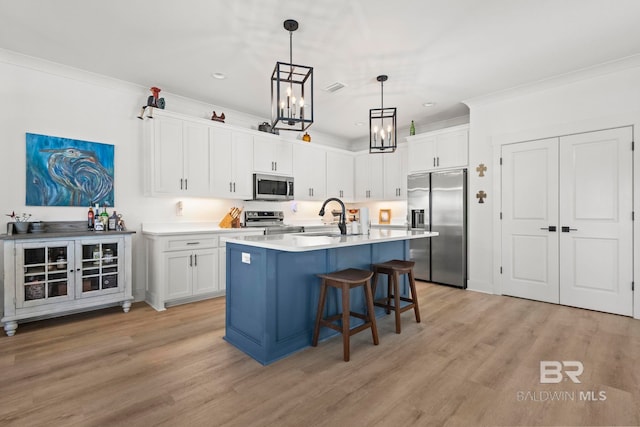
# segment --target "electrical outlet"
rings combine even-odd
[[[183,203],[182,201],[178,201],[176,204],[176,216],[182,216],[183,214]]]

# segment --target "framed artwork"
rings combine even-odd
[[[391,220],[391,209],[380,209],[379,214],[379,224],[390,224]]]
[[[52,136],[26,133],[26,206],[87,206],[97,204],[114,207],[114,145],[105,144]]]

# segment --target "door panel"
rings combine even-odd
[[[558,226],[558,138],[502,146],[502,198],[503,202],[502,239],[502,265],[503,271],[502,290],[503,294],[555,303],[559,302],[558,232],[549,231],[549,226]]]
[[[627,315],[632,315],[632,255],[633,251],[632,230],[632,174],[631,127],[593,132],[560,138],[560,161],[561,167],[560,196],[560,223],[567,231],[560,233],[561,274],[560,303],[568,305]]]

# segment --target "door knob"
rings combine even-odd
[[[562,232],[578,231],[577,230],[576,228],[571,228],[568,226],[562,226]]]
[[[550,232],[556,232],[557,227],[555,226],[549,226],[547,227],[543,227],[539,229],[544,230],[546,230]]]

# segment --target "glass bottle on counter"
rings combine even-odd
[[[89,205],[88,216],[88,229],[90,230],[94,230],[94,225],[95,215],[92,207],[90,206]]]
[[[118,218],[115,210],[114,210],[112,215],[109,217],[108,222],[108,230],[110,231],[114,231],[116,230]]]
[[[94,230],[97,231],[104,231],[103,223],[102,223],[100,214],[99,205],[100,204],[96,203],[95,207],[95,211]]]
[[[100,219],[104,228],[102,229],[106,231],[108,228],[109,216],[107,212],[106,202],[103,206],[103,210],[100,214]]]

